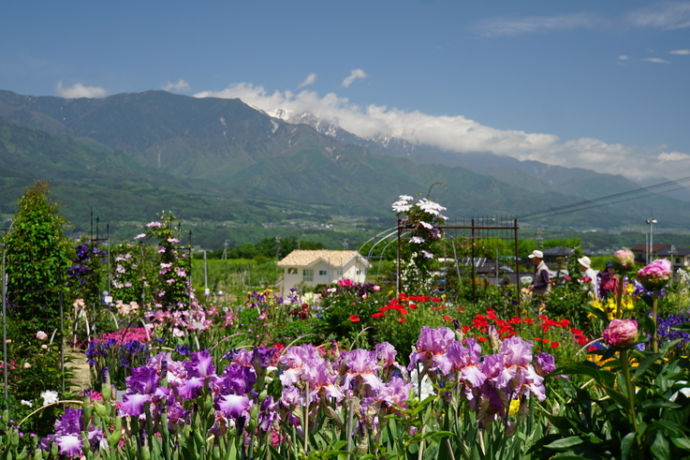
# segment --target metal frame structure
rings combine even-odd
[[[495,217],[481,217],[483,218],[472,217],[470,220],[470,225],[444,225],[435,227],[445,234],[445,230],[469,230],[471,269],[471,276],[474,281],[475,277],[475,240],[482,239],[481,231],[488,231],[493,232],[504,231],[510,231],[512,234],[514,253],[515,275],[515,290],[516,300],[519,301],[521,288],[520,284],[518,248],[519,238],[518,234],[519,228],[517,218],[507,219],[503,219]],[[401,257],[401,253],[402,235],[413,227],[408,226],[398,217],[397,224],[396,287],[396,293],[400,293]],[[502,221],[511,220],[513,225],[482,225],[479,223],[490,222],[501,222]],[[476,283],[472,282],[472,297],[476,300]],[[455,257],[457,260],[457,253]]]

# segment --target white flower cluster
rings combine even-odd
[[[408,195],[400,195],[398,200],[392,204],[392,208],[394,212],[399,213],[411,211],[410,210],[412,206],[411,202],[413,199],[413,197]]]
[[[428,198],[421,198],[415,205],[419,207],[423,211],[434,216],[446,221],[447,217],[441,214],[441,210],[445,212],[446,208],[437,203],[427,199]],[[409,212],[413,206],[412,201],[413,197],[409,195],[400,195],[397,201],[392,204],[392,208],[394,212],[399,213]],[[427,228],[426,226],[432,227],[427,223],[421,223]]]
[[[441,214],[441,211],[445,211],[447,208],[444,207],[437,203],[432,201],[425,198],[421,198],[416,204],[421,209],[425,212],[438,217],[446,221],[447,217]]]

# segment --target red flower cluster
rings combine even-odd
[[[481,314],[476,314],[473,318],[470,325],[464,325],[460,328],[465,335],[474,336],[481,342],[486,342],[486,337],[482,336],[488,333],[489,327],[493,326],[496,330],[500,338],[503,339],[520,334],[516,328],[520,324],[534,325],[534,321],[530,318],[523,318],[516,316],[506,320],[501,319],[497,317],[495,310],[488,308],[485,315]],[[562,319],[558,321],[553,320],[542,314],[539,318],[539,325],[544,335],[548,334],[552,328],[560,328],[570,332],[574,341],[581,346],[589,342],[582,330],[570,326],[570,321],[567,319]],[[533,337],[534,342],[540,342],[553,348],[559,348],[561,343],[545,338],[538,337]]]
[[[393,310],[398,312],[399,315],[404,315],[398,318],[398,322],[404,322],[407,320],[403,317],[408,314],[410,309],[413,310],[418,308],[417,303],[432,302],[437,303],[441,303],[442,299],[437,297],[423,296],[408,296],[402,292],[397,298],[392,299],[383,307],[379,308],[378,312],[372,314],[371,317],[375,319],[385,317],[386,312]]]

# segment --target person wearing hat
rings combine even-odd
[[[527,257],[533,261],[535,268],[532,284],[528,288],[531,292],[542,295],[547,293],[550,287],[549,280],[549,273],[547,265],[543,262],[543,252],[539,250],[535,250]]]
[[[605,270],[599,274],[599,297],[603,299],[610,297],[615,297],[619,284],[619,279],[615,273],[615,266],[613,261],[608,261],[605,266]]]
[[[584,276],[588,279],[588,286],[589,290],[594,297],[598,299],[599,298],[598,279],[598,271],[591,268],[591,261],[589,257],[585,256],[577,259]]]

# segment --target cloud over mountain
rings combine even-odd
[[[56,94],[61,97],[70,99],[75,98],[101,98],[107,96],[107,91],[105,88],[97,86],[87,86],[79,82],[78,82],[71,86],[64,86],[61,80],[56,85]]]
[[[559,166],[578,167],[606,173],[619,174],[635,179],[664,176],[671,178],[679,177],[678,170],[690,171],[690,157],[678,151],[673,157],[659,157],[669,147],[665,146],[645,147],[611,144],[598,139],[586,138],[563,140],[552,134],[499,129],[484,125],[462,115],[433,115],[417,111],[407,111],[391,107],[372,105],[361,107],[334,93],[328,93],[322,96],[312,91],[277,91],[270,93],[262,87],[246,83],[239,83],[220,91],[207,91],[196,93],[196,97],[238,98],[272,116],[289,121],[294,120],[307,113],[366,139],[399,138],[417,145],[429,145],[453,152],[487,152],[514,157],[520,160],[533,160]]]

